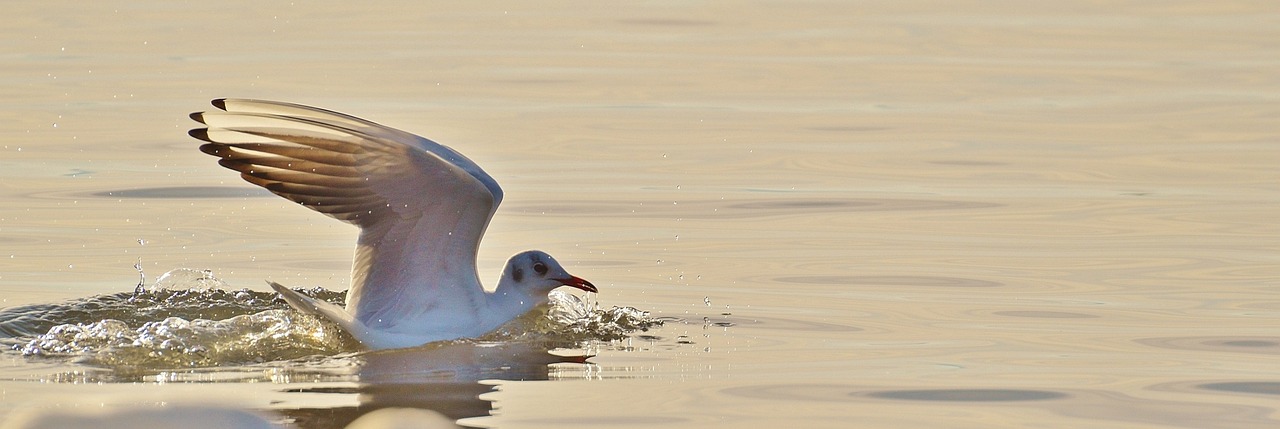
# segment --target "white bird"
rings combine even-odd
[[[596,293],[593,283],[571,275],[553,258],[539,250],[522,252],[509,259],[494,292],[484,290],[476,271],[477,246],[504,194],[495,180],[469,159],[450,148],[420,136],[333,111],[289,103],[231,98],[211,101],[220,110],[194,113],[189,116],[208,127],[189,130],[190,135],[207,143],[200,146],[201,151],[220,158],[221,166],[240,172],[243,179],[301,205],[360,228],[345,308],[306,296],[270,281],[271,285],[295,309],[330,319],[370,349],[411,347],[437,341],[482,336],[547,301],[549,291],[565,285]]]

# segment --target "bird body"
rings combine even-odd
[[[494,292],[483,289],[475,268],[479,243],[504,194],[495,180],[469,159],[450,148],[420,136],[333,111],[289,103],[242,99],[215,99],[212,104],[220,110],[194,113],[190,116],[207,127],[190,130],[189,135],[204,141],[201,151],[220,158],[219,165],[238,171],[244,180],[311,209],[360,228],[352,271],[352,281],[345,308],[302,295],[278,284],[269,282],[295,309],[331,319],[367,347],[377,349],[416,346],[430,342],[483,335],[546,301],[549,290],[565,285],[596,293],[592,283],[568,274],[551,256],[539,251],[527,251],[511,257]]]

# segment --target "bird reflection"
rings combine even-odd
[[[290,393],[355,395],[359,404],[352,407],[304,408],[281,411],[299,428],[314,429],[342,428],[363,415],[383,408],[412,408],[429,410],[440,414],[452,421],[472,417],[488,416],[493,408],[492,402],[479,398],[482,394],[493,391],[494,385],[484,384],[480,380],[508,380],[515,381],[548,380],[551,363],[584,363],[589,356],[582,354],[566,356],[550,353],[560,345],[544,342],[513,342],[491,343],[456,342],[431,344],[414,348],[370,352],[360,356],[361,363],[357,371],[358,383],[353,387],[330,387],[291,389]]]

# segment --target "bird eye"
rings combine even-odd
[[[545,275],[548,270],[547,266],[544,263],[538,262],[533,265],[534,272],[540,275]]]

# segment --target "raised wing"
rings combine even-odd
[[[220,111],[194,113],[190,116],[208,127],[190,130],[190,136],[209,142],[200,147],[203,152],[220,157],[219,165],[238,171],[245,180],[299,204],[361,228],[347,301],[347,311],[368,327],[395,331],[395,323],[441,307],[482,306],[486,300],[474,266],[479,242],[503,195],[497,183],[473,162],[449,148],[422,137],[337,112],[289,103],[241,99],[217,99],[212,102]],[[469,309],[459,314],[477,314]]]

